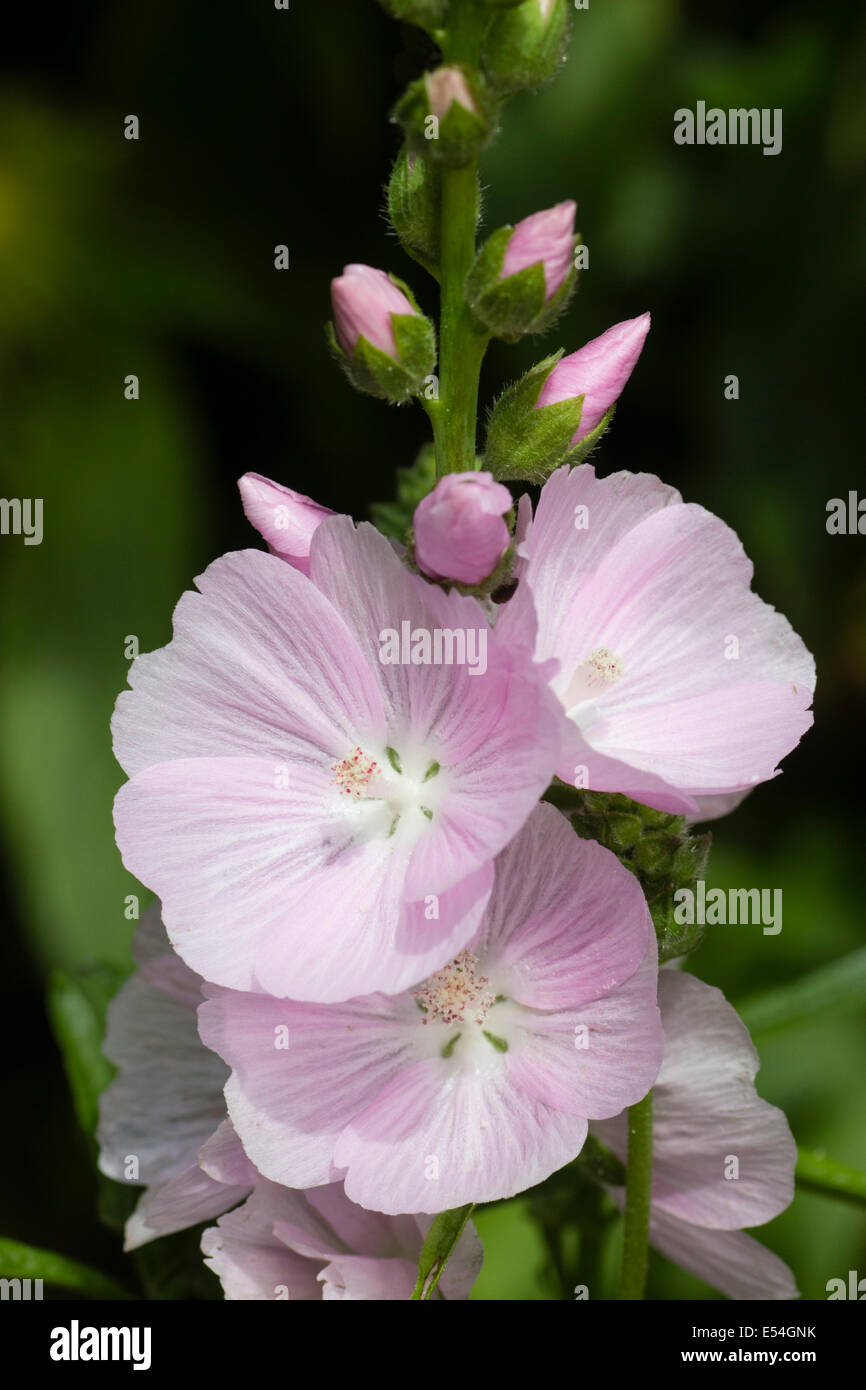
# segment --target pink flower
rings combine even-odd
[[[664,1058],[653,1093],[653,1170],[651,1242],[668,1257],[735,1300],[792,1299],[798,1296],[791,1272],[779,1258],[740,1229],[763,1224],[783,1211],[793,1199],[796,1147],[783,1112],[759,1098],[753,1082],[760,1063],[747,1031],[720,991],[687,974],[665,969],[659,973],[659,1000],[665,1037]],[[627,1116],[622,1116],[593,1125],[593,1130],[624,1162],[627,1155]]]
[[[255,473],[245,473],[238,482],[245,514],[253,526],[261,533],[271,551],[305,574],[309,574],[309,552],[313,534],[320,523],[334,512],[304,495]]]
[[[261,1182],[248,1200],[203,1234],[202,1247],[206,1262],[219,1277],[228,1300],[337,1300],[374,1301],[409,1300],[416,1283],[418,1260],[430,1221],[414,1216],[388,1216],[364,1210],[348,1200],[340,1182],[303,1192]],[[484,1254],[471,1221],[463,1231],[432,1297],[466,1300],[479,1272]]]
[[[565,201],[549,209],[532,214],[516,224],[505,253],[500,278],[506,278],[540,262],[544,268],[546,300],[550,300],[563,284],[571,268],[574,244],[574,222],[577,206],[573,201]]]
[[[115,810],[118,843],[126,866],[161,897],[168,937],[190,967],[217,984],[329,1002],[380,989],[397,992],[437,969],[472,939],[491,888],[493,858],[523,823],[548,781],[559,749],[554,704],[537,667],[498,641],[476,600],[435,588],[409,573],[384,537],[370,527],[334,515],[320,524],[311,540],[310,576],[258,550],[230,554],[212,564],[174,611],[174,637],[167,647],[136,659],[114,715],[115,755],[131,779],[118,793]]]
[[[431,113],[441,120],[445,117],[453,103],[457,103],[473,114],[477,114],[478,109],[465,74],[459,67],[443,66],[429,73],[425,79],[426,87]]]
[[[497,861],[494,893],[477,939],[419,986],[394,997],[372,995],[325,1008],[212,987],[199,1015],[200,1036],[233,1067],[226,1093],[229,1112],[248,1154],[264,1176],[293,1187],[319,1186],[344,1176],[347,1196],[373,1211],[434,1211],[507,1197],[536,1184],[574,1158],[585,1141],[588,1118],[610,1116],[643,1096],[655,1078],[663,1049],[656,1000],[656,947],[645,901],[636,881],[603,846],[577,838],[565,817],[543,803]],[[287,1029],[288,1048],[274,1051],[274,1029]]]
[[[404,293],[391,280],[385,272],[362,264],[350,264],[345,267],[342,275],[331,282],[331,293],[336,335],[342,350],[351,358],[361,336],[381,351],[394,358],[399,358],[392,322],[392,315],[414,315],[416,311]]]
[[[100,1099],[100,1171],[120,1182],[131,1182],[145,1189],[125,1229],[125,1249],[130,1250],[160,1236],[212,1219],[246,1197],[258,1176],[243,1151],[227,1117],[222,1091],[228,1074],[220,1060],[203,1046],[197,1032],[196,1010],[202,999],[200,979],[169,949],[156,903],[141,918],[134,946],[138,967],[109,1006],[104,1052],[119,1072]],[[138,1172],[130,1174],[129,1159],[137,1160]]]
[[[509,542],[509,530],[502,516],[513,506],[510,492],[486,471],[446,474],[416,508],[413,524],[416,560],[421,570],[435,579],[452,579],[465,584],[478,584],[494,570]]]
[[[579,427],[571,442],[574,446],[592,431],[619,397],[635,366],[650,327],[650,313],[645,313],[639,317],[619,323],[559,362],[548,376],[536,403],[537,408],[580,396],[584,397]]]
[[[598,791],[619,792],[661,810],[700,817],[707,798],[729,797],[775,775],[778,764],[811,725],[810,705],[815,679],[813,659],[786,620],[751,591],[752,568],[735,533],[699,505],[684,504],[678,493],[651,475],[621,473],[599,480],[590,465],[556,471],[544,486],[531,526],[522,508],[518,591],[499,613],[496,636],[560,663],[552,684],[569,727],[557,771],[561,780]],[[732,803],[715,801],[709,804],[715,812]]]

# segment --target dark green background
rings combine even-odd
[[[269,3],[149,1],[148,5],[90,4],[24,11],[24,30],[0,61],[0,451],[3,496],[44,497],[46,535],[40,548],[2,537],[2,814],[9,924],[2,936],[4,1066],[0,1232],[120,1269],[116,1241],[94,1223],[91,1160],[77,1131],[41,1002],[50,967],[129,959],[124,896],[135,890],[112,845],[111,799],[122,778],[111,757],[107,719],[127,671],[123,639],[134,633],[145,650],[166,642],[175,599],[218,552],[257,542],[238,506],[235,477],[257,469],[354,515],[391,493],[392,477],[426,438],[426,417],[355,395],[330,364],[322,332],[330,279],[348,261],[367,261],[409,278],[424,308],[436,312],[435,285],[401,251],[381,218],[382,186],[398,142],[386,112],[421,61],[372,0],[294,0],[288,14]],[[777,778],[718,828],[710,882],[784,889],[784,931],[772,938],[751,927],[718,927],[693,967],[738,1001],[862,945],[863,697],[866,680],[866,537],[827,535],[826,502],[866,483],[862,416],[866,29],[854,4],[594,0],[576,19],[570,59],[556,85],[510,104],[499,140],[483,158],[488,228],[573,196],[591,259],[575,304],[552,337],[491,351],[482,384],[485,401],[544,351],[575,348],[616,321],[651,309],[654,329],[596,466],[655,471],[734,525],[755,562],[757,591],[788,614],[819,662],[816,727]],[[786,1108],[798,1140],[866,1168],[866,1018],[854,1008],[759,1037],[762,1094]],[[768,1230],[767,1240],[792,1264],[805,1295],[822,1298],[827,1279],[866,1267],[866,1215],[822,1198],[804,1196]],[[676,147],[672,112],[696,103],[784,108],[784,152],[772,159],[753,147]],[[478,1292],[498,1298],[545,1297],[535,1233],[519,1207],[483,1220],[490,1255]],[[651,1295],[664,1299],[703,1290],[660,1260],[654,1264]],[[291,271],[273,270],[275,244],[290,246]],[[138,143],[122,139],[128,112],[142,122]],[[140,376],[141,400],[123,399],[127,373]],[[740,401],[723,399],[726,374],[739,375]]]

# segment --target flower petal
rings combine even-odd
[[[250,1159],[265,1177],[291,1187],[313,1187],[332,1182],[341,1175],[332,1157],[337,1135],[359,1110],[369,1103],[412,1055],[418,1030],[415,1002],[403,995],[393,1000],[378,994],[343,1005],[318,1006],[205,986],[208,999],[199,1012],[200,1037],[233,1068],[225,1093],[230,1116]]]
[[[219,756],[262,757],[277,764],[296,756],[327,764],[359,743],[381,741],[384,730],[382,704],[374,680],[342,618],[304,575],[274,556],[251,550],[227,554],[212,564],[197,581],[200,592],[184,593],[174,612],[174,638],[165,648],[137,657],[129,671],[130,690],[119,695],[113,721],[115,755],[128,775],[169,759]]]
[[[643,894],[637,880],[602,846],[577,836],[567,818],[552,806],[541,804],[497,861],[495,885],[476,952],[483,958],[485,971],[508,997],[537,1010],[575,1009],[616,989],[635,973],[647,953],[651,924]]]
[[[438,1058],[430,1058],[401,1068],[373,1102],[350,1121],[337,1142],[333,1160],[346,1170],[345,1187],[352,1200],[376,1210],[389,1212],[410,1211],[435,1213],[467,1203],[498,1200],[532,1187],[571,1160],[581,1149],[588,1129],[584,1120],[562,1114],[516,1091],[496,1058],[489,1072],[448,1066]]]
[[[760,1063],[747,1031],[720,991],[683,972],[663,970],[659,976],[659,998],[665,1035],[665,1055],[653,1095],[653,1207],[704,1228],[731,1229],[760,1225],[778,1214],[793,1198],[796,1148],[784,1113],[759,1097],[753,1083]],[[627,1142],[624,1115],[596,1127],[602,1140],[624,1159]]]

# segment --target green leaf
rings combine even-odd
[[[97,1125],[99,1096],[113,1077],[114,1069],[102,1052],[107,1007],[123,981],[121,971],[103,966],[74,975],[58,971],[53,973],[49,981],[47,1008],[53,1031],[60,1050],[78,1121],[86,1135],[92,1138]]]
[[[461,1235],[475,1204],[471,1204],[444,1212],[435,1217],[424,1243],[419,1261],[417,1282],[411,1297],[411,1301],[428,1301],[437,1287],[441,1275]]]
[[[0,1278],[40,1279],[48,1284],[74,1290],[104,1299],[128,1299],[133,1297],[132,1293],[114,1280],[89,1266],[61,1255],[4,1238],[0,1238]]]
[[[866,1000],[866,948],[862,948],[817,970],[790,984],[781,986],[752,997],[737,1006],[737,1010],[750,1032],[762,1031],[794,1024],[819,1013],[846,1008],[861,1008]]]

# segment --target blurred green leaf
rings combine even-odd
[[[120,972],[110,967],[101,967],[74,975],[58,971],[53,973],[49,981],[47,1007],[54,1035],[59,1046],[77,1117],[85,1134],[92,1140],[97,1125],[99,1096],[112,1079],[114,1067],[102,1054],[106,1011],[123,978]]]
[[[84,1264],[53,1252],[0,1237],[0,1278],[40,1279],[49,1284],[77,1291],[104,1299],[129,1299],[134,1295],[111,1278]]]
[[[828,964],[793,983],[769,990],[743,1002],[737,1009],[751,1033],[791,1025],[823,1011],[862,1007],[866,1001],[866,947]]]

